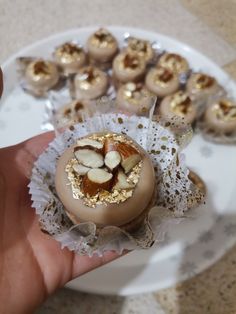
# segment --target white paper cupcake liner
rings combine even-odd
[[[110,250],[121,252],[125,249],[149,248],[154,242],[162,241],[167,224],[179,222],[178,217],[183,217],[184,212],[197,205],[203,198],[202,192],[188,179],[188,170],[184,162],[183,155],[179,155],[180,147],[171,132],[167,129],[145,117],[128,116],[121,114],[110,113],[90,118],[85,121],[74,126],[72,130],[67,130],[58,136],[50,143],[48,148],[39,157],[34,166],[29,186],[34,208],[39,216],[40,224],[43,231],[48,233],[61,242],[62,247],[67,247],[79,254],[101,254],[105,251]],[[54,181],[57,161],[66,148],[72,145],[77,139],[90,133],[108,131],[127,134],[146,150],[150,154],[156,174],[156,186],[157,196],[151,209],[142,226],[136,232],[131,234],[117,227],[108,226],[96,232],[96,225],[91,222],[82,223],[74,225],[65,213],[64,208],[56,193]]]

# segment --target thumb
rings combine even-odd
[[[49,143],[53,140],[55,136],[53,132],[47,132],[29,139],[23,142],[12,147],[15,153],[15,161],[18,168],[22,174],[28,178],[31,176],[31,173],[34,163],[39,156],[47,147]]]

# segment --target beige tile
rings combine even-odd
[[[225,40],[236,48],[236,0],[181,0],[181,2],[190,12],[203,21],[208,25],[217,33],[225,39]]]
[[[236,304],[235,300],[236,292],[236,246],[219,261],[213,266],[207,270],[193,278],[172,288],[160,291],[161,292],[155,294],[158,301],[159,301],[166,313],[179,314],[236,314]]]
[[[226,72],[235,80],[236,80],[236,60],[234,60],[234,61],[227,64],[223,67]]]
[[[46,0],[36,1],[34,6],[30,0],[13,1],[0,0],[1,13],[0,22],[0,63],[13,53],[26,45],[39,39],[71,28],[80,27],[91,25],[124,25],[137,27],[147,29],[173,37],[199,50],[220,65],[230,62],[236,58],[236,51],[230,45],[217,35],[204,23],[192,14],[181,4],[180,0],[149,0],[145,1],[141,0],[95,0],[91,1],[77,0],[62,1],[58,0],[50,1]]]

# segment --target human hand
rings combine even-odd
[[[37,157],[46,147],[49,141],[53,139],[53,133],[47,133],[31,139],[18,145],[6,148],[0,150],[0,259],[0,276],[1,304],[7,308],[2,313],[11,313],[12,308],[17,309],[17,313],[25,313],[30,312],[50,294],[70,280],[112,260],[118,255],[113,252],[108,252],[102,257],[95,256],[91,258],[87,256],[79,256],[66,249],[61,250],[59,243],[49,236],[41,232],[38,223],[38,219],[34,211],[31,207],[31,203],[27,186],[29,182],[27,176],[31,169],[32,164]]]
[[[45,133],[17,145],[6,148],[0,149],[0,264],[0,313],[30,313],[50,294],[70,280],[110,261],[117,257],[117,253],[111,252],[105,253],[103,257],[94,256],[91,258],[87,256],[79,256],[71,252],[67,249],[61,249],[59,243],[49,236],[41,232],[38,224],[38,220],[34,211],[31,207],[31,203],[27,186],[29,182],[28,177],[34,161],[54,137],[53,133]]]

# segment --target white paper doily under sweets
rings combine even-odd
[[[61,242],[62,247],[67,247],[79,254],[102,254],[109,249],[121,252],[125,249],[133,249],[148,248],[155,242],[162,242],[167,224],[180,222],[186,211],[202,202],[204,196],[188,177],[189,171],[184,162],[184,157],[180,152],[181,148],[171,132],[166,128],[148,118],[111,113],[89,118],[84,122],[76,125],[59,135],[50,143],[48,148],[39,157],[34,166],[29,187],[33,205],[39,217],[41,229]],[[54,181],[57,161],[66,148],[71,146],[79,138],[88,134],[102,131],[113,132],[127,134],[148,152],[153,163],[156,175],[156,197],[152,207],[141,228],[131,234],[118,227],[107,226],[96,231],[96,225],[92,222],[86,222],[74,225],[66,214],[63,205],[57,196]]]

